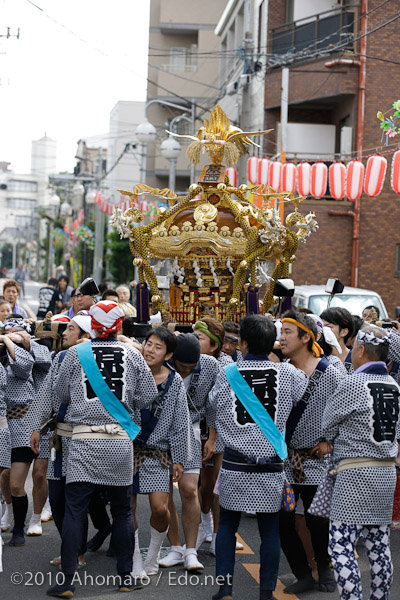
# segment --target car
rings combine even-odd
[[[363,309],[367,306],[376,306],[379,310],[380,319],[388,318],[388,314],[383,301],[380,295],[372,290],[350,287],[345,286],[342,293],[334,295],[331,301],[330,307],[342,307],[347,309],[352,314],[362,316]],[[325,290],[326,285],[300,285],[295,287],[292,303],[295,308],[299,308],[304,307],[310,309],[314,314],[319,315],[327,308],[330,296]]]

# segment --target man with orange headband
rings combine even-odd
[[[290,359],[291,364],[305,372],[309,379],[309,384],[301,399],[293,409],[286,426],[286,442],[288,446],[288,458],[285,465],[286,476],[295,491],[296,502],[300,496],[303,502],[307,526],[310,532],[318,568],[320,590],[326,592],[335,591],[335,582],[329,564],[328,546],[329,536],[329,520],[310,515],[307,511],[328,467],[328,458],[324,456],[328,444],[324,439],[322,433],[322,419],[326,403],[332,396],[343,378],[343,374],[323,356],[323,352],[316,341],[317,327],[314,320],[307,315],[291,309],[285,313],[282,320],[280,347],[284,356]],[[298,594],[314,587],[314,581],[304,548],[295,528],[295,514],[281,511],[280,526],[281,546],[297,581],[284,589],[286,593]]]
[[[133,440],[139,432],[139,428],[132,419],[136,410],[148,408],[157,397],[157,389],[152,374],[143,357],[137,350],[116,339],[125,315],[116,302],[102,301],[90,308],[91,326],[97,337],[84,344],[79,344],[69,349],[61,365],[54,388],[61,402],[70,404],[68,422],[72,427],[72,435],[69,447],[65,492],[66,500],[62,535],[61,558],[63,577],[61,582],[47,590],[48,595],[60,597],[71,597],[75,591],[74,577],[77,567],[77,557],[91,497],[103,487],[107,490],[113,518],[113,540],[117,559],[118,585],[121,592],[128,592],[143,586],[140,581],[131,576],[134,541],[131,489],[133,477]]]

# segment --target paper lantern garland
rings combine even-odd
[[[369,197],[374,197],[380,194],[384,183],[387,165],[387,159],[380,155],[374,155],[368,158],[365,176],[364,187],[364,191]]]
[[[331,195],[338,201],[342,200],[344,198],[345,192],[346,168],[344,164],[339,162],[334,162],[329,168],[329,187]]]

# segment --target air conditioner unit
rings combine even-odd
[[[228,95],[232,95],[236,93],[239,87],[239,85],[238,81],[235,81],[231,82],[227,85],[226,92]]]

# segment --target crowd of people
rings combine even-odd
[[[269,315],[247,315],[239,324],[202,317],[189,332],[158,323],[135,328],[129,288],[105,289],[99,298],[92,279],[72,290],[65,275],[50,281],[39,314],[54,308],[52,339],[62,336],[62,346],[55,352],[33,336],[31,323],[4,289],[0,317],[4,325],[0,340],[0,468],[5,509],[1,522],[2,531],[13,530],[7,546],[24,546],[28,501],[24,485],[33,462],[33,510],[26,535],[42,535],[41,519],[47,498],[61,541],[60,556],[48,558],[62,571],[62,580],[47,590],[49,596],[71,597],[74,593],[76,569],[84,568],[86,550],[97,551],[109,536],[109,555],[115,556],[119,591],[126,592],[143,587],[143,579],[180,564],[189,572],[205,569],[196,552],[206,542],[215,558],[219,587],[212,600],[230,600],[232,596],[237,532],[243,511],[256,516],[260,537],[260,600],[273,600],[282,551],[295,578],[284,590],[295,595],[317,588],[322,593],[338,590],[342,600],[362,599],[356,544],[364,541],[371,568],[370,600],[388,599],[393,573],[390,549],[390,530],[400,524],[396,463],[400,443],[399,404],[400,324],[380,320],[374,306],[358,317],[341,308],[328,308],[317,316],[304,309],[286,311],[280,319]],[[149,495],[150,523],[139,522],[136,516],[137,494]],[[150,544],[144,561],[140,551],[139,530],[150,528]],[[173,492],[175,482],[180,496],[182,532]],[[97,533],[88,541],[88,515]],[[166,556],[159,557],[167,537],[170,545]]]

